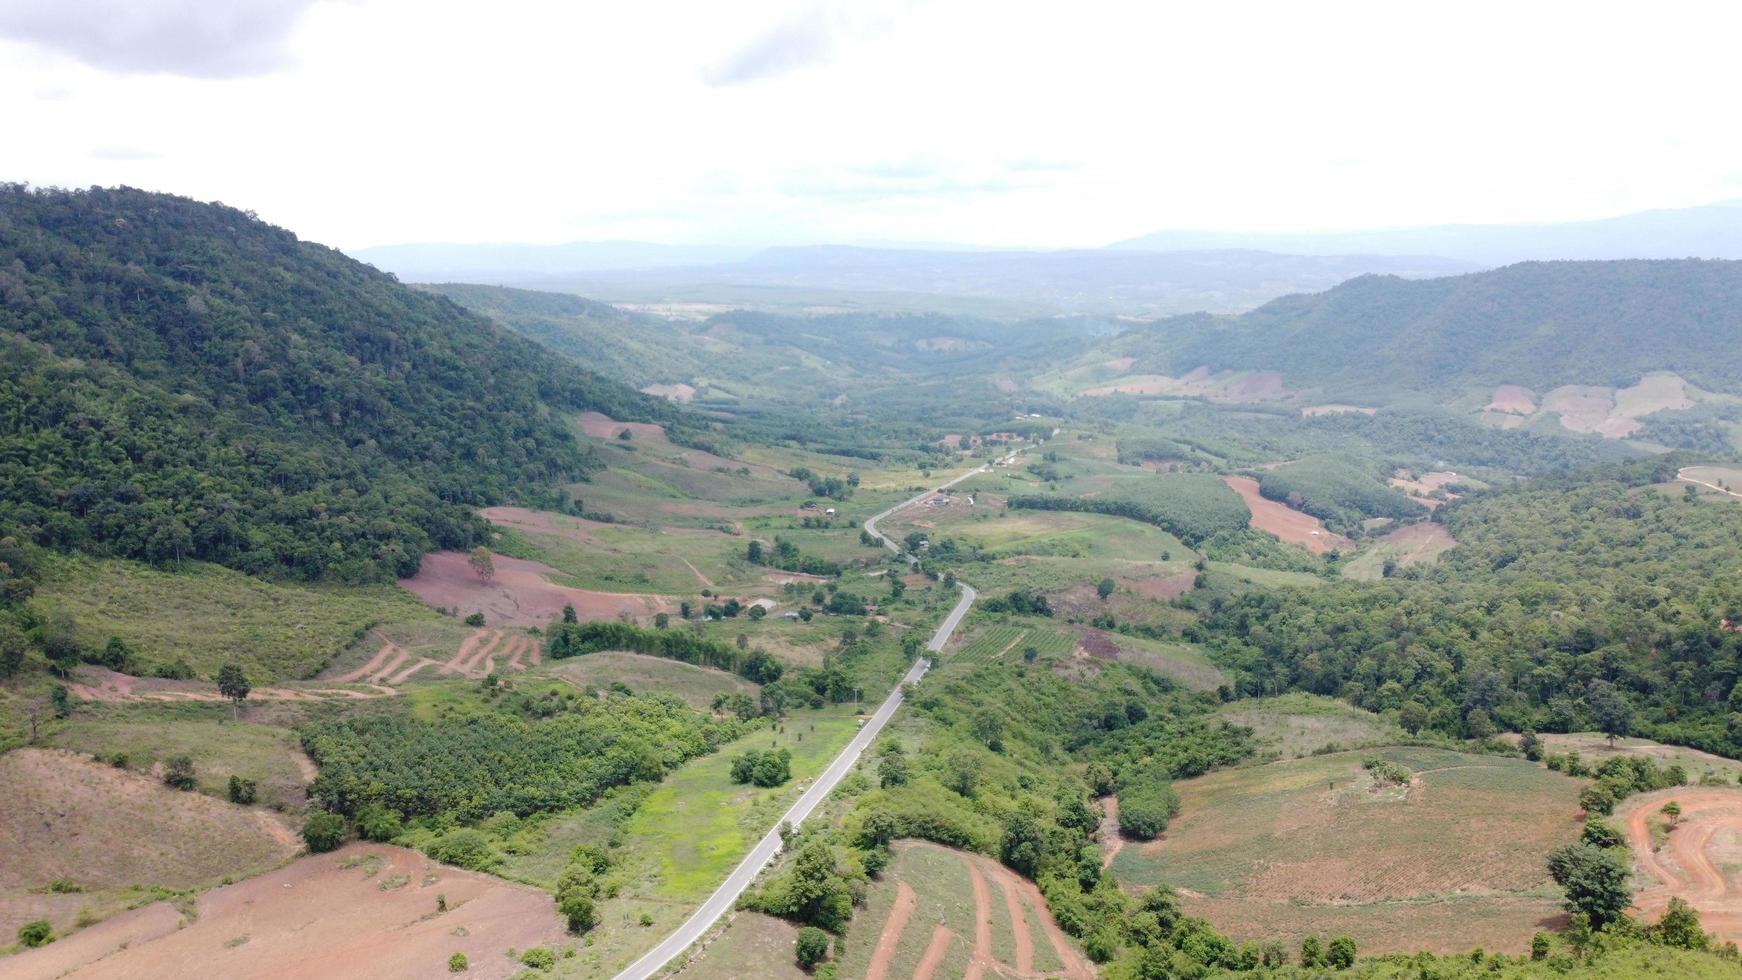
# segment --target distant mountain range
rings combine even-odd
[[[629,241],[581,242],[559,245],[398,245],[356,250],[352,255],[411,282],[470,282],[582,293],[605,301],[654,304],[676,301],[765,309],[932,309],[925,297],[947,297],[967,301],[966,311],[1023,315],[1054,313],[1155,316],[1193,312],[1240,313],[1287,294],[1319,291],[1368,273],[1427,279],[1529,260],[1655,258],[1742,258],[1742,200],[1691,208],[1652,211],[1601,220],[1539,225],[1459,225],[1356,232],[1295,233],[1164,231],[1097,249],[1051,251],[978,249],[949,245],[919,247],[785,246],[757,250],[745,247],[663,245]]]
[[[1349,232],[1298,233],[1163,231],[1113,244],[1112,249],[1158,252],[1230,248],[1257,249],[1303,255],[1432,255],[1491,267],[1531,260],[1585,260],[1705,258],[1742,259],[1742,199],[1696,207],[1647,211],[1604,219],[1563,223],[1504,225],[1452,225]]]

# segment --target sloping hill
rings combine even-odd
[[[1567,384],[1627,386],[1651,371],[1672,371],[1707,391],[1742,392],[1742,261],[1668,260],[1664,261],[1532,262],[1464,276],[1425,280],[1370,276],[1354,279],[1322,294],[1284,297],[1242,316],[1174,318],[1125,334],[1112,345],[1115,354],[1136,357],[1131,373],[1181,374],[1204,364],[1213,370],[1276,370],[1290,389],[1319,385],[1371,385],[1438,392],[1508,383],[1544,390]]]
[[[469,546],[483,531],[473,506],[540,494],[550,481],[583,476],[597,465],[571,429],[572,414],[594,408],[618,418],[669,418],[676,410],[588,371],[445,300],[400,286],[392,277],[228,207],[133,190],[43,191],[0,185],[0,472],[0,534],[21,531],[43,544],[160,562],[199,558],[257,573],[367,581],[410,574],[428,549]]]

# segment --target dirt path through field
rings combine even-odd
[[[914,973],[914,980],[931,980],[947,954],[949,946],[954,938],[953,932],[941,923],[935,926],[929,943]]]
[[[1742,492],[1728,490],[1716,484],[1689,477],[1678,472],[1677,479],[1681,481],[1700,486],[1725,494],[1742,499]]]
[[[1742,888],[1723,873],[1721,860],[1713,854],[1714,843],[1722,834],[1730,846],[1742,832],[1742,788],[1679,787],[1643,795],[1628,802],[1624,817],[1625,832],[1637,862],[1653,883],[1636,894],[1635,902],[1643,918],[1654,919],[1661,915],[1671,898],[1683,898],[1700,913],[1702,927],[1722,941],[1742,940]],[[1668,800],[1675,800],[1683,811],[1677,827],[1670,831],[1662,848],[1654,851],[1651,822]]]
[[[1000,884],[1004,899],[1006,910],[1010,918],[1015,950],[1015,966],[1018,973],[1026,976],[1033,974],[1033,941],[1023,912],[1014,880],[1010,877],[1000,876]]]
[[[383,645],[368,662],[358,668],[335,677],[335,681],[341,683],[355,682],[365,677],[371,677],[383,671],[385,665],[395,654],[398,648],[395,644],[371,630],[371,635],[383,640]]]
[[[1103,870],[1109,868],[1126,843],[1119,829],[1118,817],[1119,813],[1119,802],[1117,796],[1107,796],[1103,802],[1105,814],[1099,830],[1100,839],[1103,847]]]
[[[961,858],[969,874],[976,907],[976,938],[975,947],[964,980],[975,980],[982,976],[987,966],[993,963],[991,929],[991,899],[989,887],[979,869],[971,858],[964,853]]]
[[[697,578],[702,586],[706,588],[712,589],[714,585],[713,581],[706,576],[698,569],[686,557],[679,560],[681,560]]]
[[[917,893],[905,882],[898,882],[896,899],[889,916],[880,935],[865,980],[885,980],[890,963],[898,949],[901,936],[912,914],[917,906]]]

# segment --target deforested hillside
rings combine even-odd
[[[598,464],[572,430],[571,415],[590,408],[621,418],[669,418],[675,410],[522,339],[444,299],[402,287],[393,278],[233,208],[133,190],[41,191],[13,185],[0,187],[0,489],[0,533],[20,533],[44,545],[159,562],[201,558],[255,573],[364,581],[410,574],[428,549],[471,545],[483,531],[473,507],[541,493],[554,481],[583,477]]]
[[[1464,276],[1423,280],[1364,275],[1321,294],[1284,297],[1242,316],[1177,318],[1127,333],[1112,345],[1116,354],[1136,357],[1131,374],[1181,375],[1203,365],[1214,371],[1261,370],[1281,372],[1283,385],[1292,390],[1325,386],[1347,391],[1362,387],[1446,392],[1508,383],[1544,392],[1564,384],[1629,386],[1650,372],[1669,371],[1710,392],[1742,392],[1742,261],[1531,262]]]

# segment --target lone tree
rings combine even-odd
[[[233,718],[239,717],[239,708],[250,692],[251,686],[240,666],[233,662],[224,664],[217,676],[217,685],[221,694],[233,703]]]
[[[1594,679],[1587,688],[1586,703],[1591,715],[1599,730],[1607,737],[1610,747],[1614,746],[1616,739],[1630,734],[1632,719],[1632,708],[1626,697],[1609,682]]]
[[[823,930],[814,926],[805,926],[799,930],[795,942],[795,960],[802,969],[810,970],[825,960],[829,954],[830,940],[828,934]]]
[[[474,572],[483,580],[487,582],[493,579],[494,573],[494,567],[491,552],[485,547],[481,545],[472,550],[468,558],[468,563]]]
[[[1679,825],[1679,819],[1682,813],[1682,809],[1677,801],[1671,799],[1661,807],[1660,811],[1668,820],[1672,829]]]
[[[1098,596],[1101,600],[1106,601],[1112,594],[1115,590],[1116,586],[1114,581],[1110,578],[1104,578],[1098,583],[1096,591]]]

